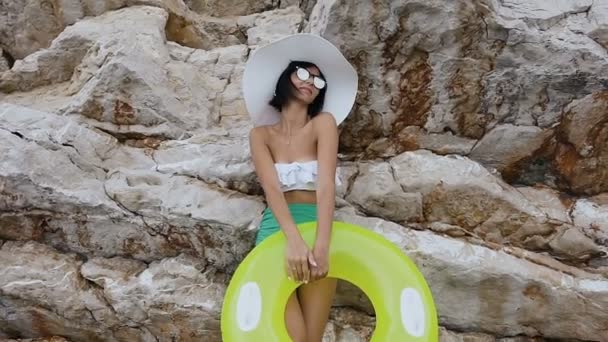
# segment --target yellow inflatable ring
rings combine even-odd
[[[328,276],[348,281],[361,289],[370,299],[376,313],[376,325],[371,342],[400,341],[437,342],[439,332],[436,311],[429,287],[414,263],[394,245],[379,234],[358,226],[341,222],[333,222]],[[284,250],[285,238],[283,234],[273,234],[251,251],[236,270],[227,289],[221,315],[222,338],[224,342],[291,341],[285,326],[284,316],[286,304],[290,295],[299,285],[295,282],[287,279],[284,264]],[[316,222],[298,225],[302,235],[309,245],[314,241]]]

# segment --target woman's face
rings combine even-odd
[[[315,99],[319,95],[320,90],[315,87],[314,81],[314,77],[321,78],[320,74],[320,70],[314,66],[303,68],[304,67],[299,67],[307,70],[309,74],[308,79],[302,80],[298,75],[298,70],[296,69],[291,75],[291,81],[294,86],[295,93],[294,94],[296,98],[305,103],[310,105]],[[299,73],[306,75],[305,71]]]

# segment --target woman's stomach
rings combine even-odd
[[[316,203],[316,192],[307,190],[294,190],[283,193],[287,203],[312,203],[312,204]]]

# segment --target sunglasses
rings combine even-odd
[[[302,81],[306,81],[310,79],[311,75],[309,71],[307,69],[299,67],[296,67],[296,74],[298,78]],[[319,76],[313,76],[313,84],[316,88],[320,90],[324,88],[326,85],[326,81],[322,78]]]

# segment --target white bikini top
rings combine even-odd
[[[274,163],[277,172],[281,189],[284,192],[295,190],[316,190],[316,185],[318,170],[318,165],[317,160],[311,160],[313,161],[285,163]],[[340,181],[337,174],[335,178],[336,185],[340,185]]]

